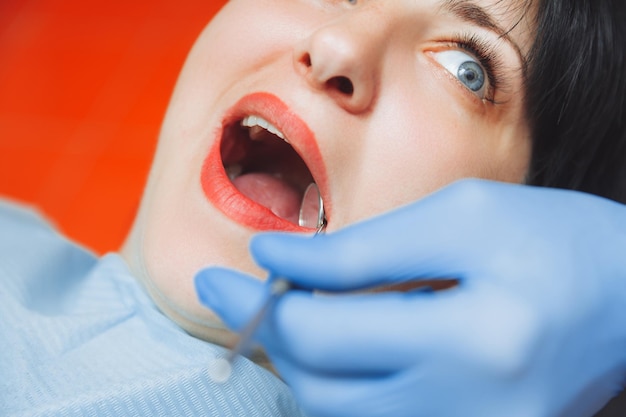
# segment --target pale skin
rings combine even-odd
[[[230,335],[216,316],[197,301],[192,278],[201,268],[212,265],[231,267],[262,278],[266,275],[253,262],[247,250],[251,236],[266,230],[306,231],[263,210],[238,192],[226,178],[223,158],[235,159],[218,151],[230,141],[227,126],[237,126],[243,117],[258,112],[281,130],[304,160],[318,185],[327,207],[328,232],[411,202],[461,178],[471,177],[518,183],[525,179],[531,147],[529,129],[524,110],[522,62],[532,43],[531,16],[520,1],[477,0],[473,2],[445,2],[434,0],[231,0],[203,31],[191,52],[181,74],[163,124],[156,156],[138,215],[122,251],[134,274],[140,279],[161,310],[193,335],[222,344],[229,344]],[[459,63],[476,62],[485,82],[468,86],[469,79],[459,79]],[[483,60],[466,45],[469,38],[496,57],[491,78]],[[290,175],[287,168],[267,168],[265,178]],[[240,178],[255,190],[262,186],[255,177]],[[489,24],[478,11],[483,10],[499,28]]]

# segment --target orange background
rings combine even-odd
[[[225,0],[79,0],[0,0],[0,195],[36,206],[66,235],[100,253],[117,249],[122,242],[136,212],[155,146],[161,120],[178,73],[195,38]]]

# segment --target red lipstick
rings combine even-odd
[[[314,135],[306,123],[275,95],[262,92],[245,96],[228,111],[223,119],[221,127],[216,133],[216,139],[203,164],[201,175],[201,185],[206,197],[210,203],[235,222],[258,231],[283,231],[306,232],[311,230],[279,216],[267,207],[248,197],[236,188],[226,171],[225,165],[230,161],[224,161],[224,149],[228,147],[230,154],[238,152],[230,150],[234,145],[225,136],[247,116],[255,116],[263,118],[280,130],[284,135],[293,149],[305,163],[312,177],[317,184],[323,196],[326,189],[327,176],[325,166]]]

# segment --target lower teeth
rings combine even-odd
[[[227,175],[231,181],[238,177],[242,172],[242,166],[238,164],[232,164],[234,165],[229,165],[226,169],[226,173]]]

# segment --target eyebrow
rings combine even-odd
[[[495,18],[491,15],[482,7],[469,0],[444,0],[441,8],[452,14],[461,20],[496,33],[502,39],[503,39],[512,46],[518,55],[524,69],[526,66],[526,60],[519,45],[509,36],[510,30],[506,30],[498,24]]]

